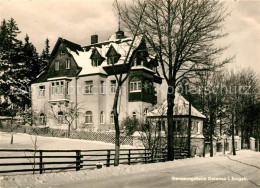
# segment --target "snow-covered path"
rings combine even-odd
[[[60,187],[64,188],[77,187],[79,188],[84,187],[136,187],[193,187],[218,187],[253,188],[260,185],[260,153],[244,150],[246,151],[239,151],[236,156],[219,156],[211,158],[196,158],[180,160],[176,160],[171,162],[149,164],[127,165],[121,165],[118,167],[113,167],[91,170],[86,170],[57,173],[42,174],[5,177],[0,177],[0,187]],[[192,181],[188,180],[172,180],[173,177],[178,178],[204,178],[207,180],[196,180]],[[217,180],[212,178],[222,178]]]
[[[129,174],[118,176],[107,177],[102,179],[86,181],[78,183],[75,182],[71,184],[59,185],[56,187],[71,187],[75,188],[88,187],[149,187],[198,187],[202,188],[215,187],[217,188],[224,187],[247,188],[260,187],[260,153],[257,153],[249,151],[240,151],[237,156],[231,156],[227,157],[225,156],[208,159],[204,159],[204,161],[192,159],[185,165],[177,165],[170,168],[166,168],[133,174]],[[197,180],[191,181],[191,179],[177,180],[177,178],[203,178],[207,180]],[[251,164],[249,166],[244,163]]]

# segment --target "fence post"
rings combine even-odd
[[[106,166],[109,167],[110,165],[110,150],[107,150],[107,162]]]
[[[76,171],[79,171],[81,167],[80,165],[81,161],[81,152],[82,151],[78,150],[76,152]]]
[[[42,150],[40,150],[39,153],[39,162],[40,174],[44,173],[43,172],[43,166],[42,162],[43,164]]]
[[[146,148],[145,151],[145,165],[147,162],[147,157]]]
[[[129,148],[128,159],[128,165],[132,164],[131,163],[131,150]]]

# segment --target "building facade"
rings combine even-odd
[[[137,112],[144,111],[151,105],[159,103],[161,99],[159,87],[162,81],[157,69],[158,65],[157,59],[147,50],[146,43],[141,37],[136,37],[134,42],[132,38],[126,38],[123,31],[118,31],[106,41],[102,42],[98,42],[98,35],[91,36],[91,44],[86,46],[81,46],[65,39],[59,38],[55,45],[51,54],[51,61],[47,72],[42,73],[32,85],[32,109],[34,116],[34,122],[38,125],[64,129],[68,128],[68,122],[71,122],[71,129],[82,129],[88,131],[108,131],[114,129],[114,122],[112,110],[117,83],[115,75],[122,73],[123,77],[127,74],[129,74],[121,89],[119,100],[119,118],[120,122],[125,116],[138,116]]]

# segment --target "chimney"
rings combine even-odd
[[[98,42],[98,35],[92,35],[91,38],[91,44],[99,43]]]
[[[127,37],[125,36],[123,31],[119,30],[116,32],[116,39],[122,39]]]

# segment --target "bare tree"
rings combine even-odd
[[[118,105],[119,97],[122,86],[129,76],[131,68],[133,64],[135,57],[135,53],[133,54],[130,53],[133,51],[135,41],[138,34],[139,26],[141,22],[145,8],[145,5],[142,9],[142,10],[138,16],[138,22],[137,27],[134,32],[133,34],[133,38],[125,57],[122,67],[121,71],[119,73],[115,70],[115,66],[116,65],[112,64],[114,72],[114,75],[116,79],[117,84],[115,94],[113,106],[114,119],[115,131],[115,156],[114,165],[117,166],[119,165],[119,160],[120,152],[119,154],[120,148],[120,137],[119,118]],[[115,7],[118,11],[119,15],[121,15],[121,14],[117,0],[115,2]],[[124,70],[128,70],[125,74]]]
[[[36,162],[36,156],[38,148],[38,143],[37,145],[38,139],[39,138],[35,135],[34,139],[31,135],[30,138],[31,139],[33,146],[34,151],[33,153],[33,157],[31,161],[31,158],[28,157],[27,156],[25,152],[24,153],[24,154],[32,165],[33,173],[34,174],[35,174]]]
[[[51,109],[49,114],[48,114],[50,118],[58,122],[56,123],[63,124],[67,124],[68,128],[68,132],[67,136],[68,138],[70,137],[70,133],[71,127],[80,113],[81,108],[82,109],[79,105],[80,104],[75,105],[71,104],[69,107],[69,105],[66,107],[60,108],[55,110],[53,106],[51,105],[50,104],[50,109]]]
[[[221,66],[230,60],[217,61],[217,58],[227,47],[217,47],[215,41],[227,35],[223,30],[223,24],[227,15],[224,3],[217,0],[167,0],[152,0],[148,1],[140,0],[133,0],[132,3],[123,3],[119,6],[121,18],[128,29],[132,32],[140,27],[139,33],[143,35],[148,42],[150,47],[157,56],[161,66],[163,75],[168,85],[167,92],[167,96],[168,108],[167,112],[168,132],[168,160],[174,160],[173,139],[173,114],[175,93],[176,87],[181,80],[185,77],[190,78],[194,72],[207,69],[209,70],[217,66]],[[143,9],[144,5],[146,8],[140,25],[137,19]]]

